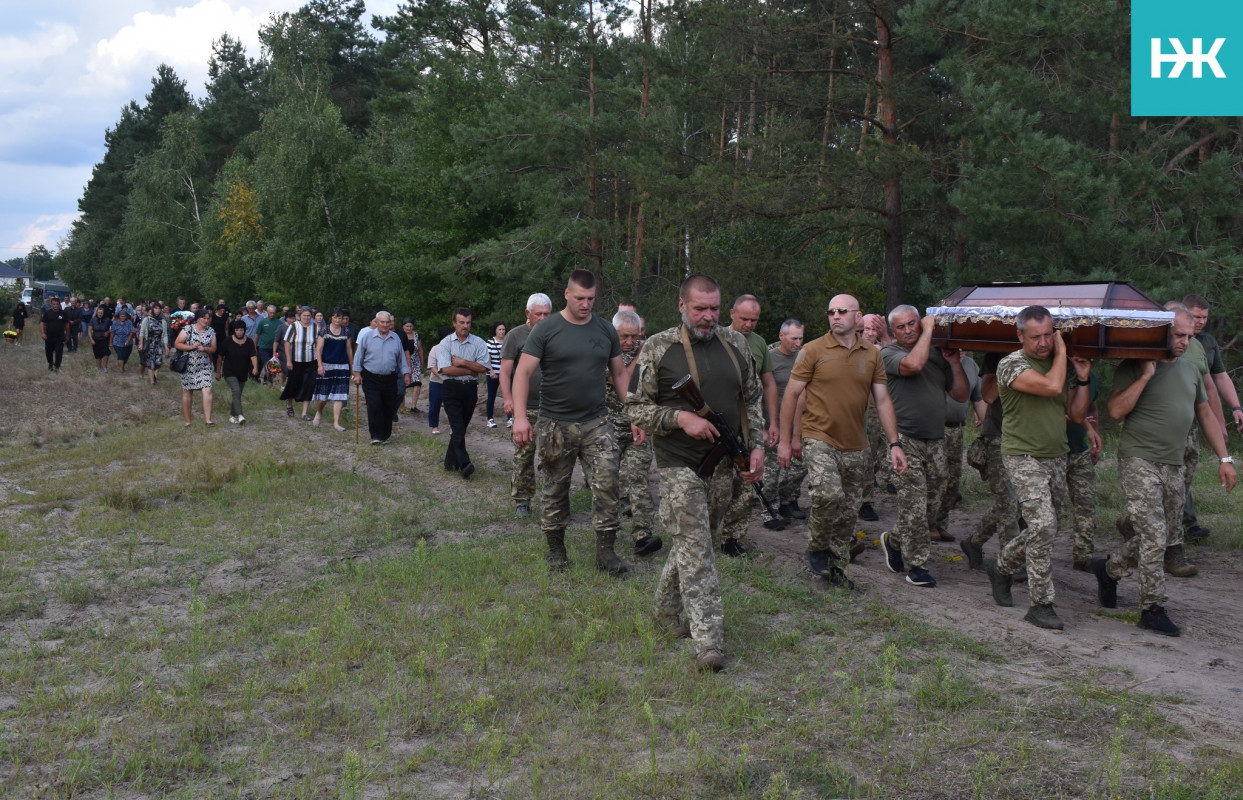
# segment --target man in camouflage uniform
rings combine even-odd
[[[1177,309],[1171,331],[1171,358],[1158,361],[1125,360],[1116,371],[1108,408],[1111,417],[1125,420],[1118,453],[1120,485],[1126,495],[1128,524],[1137,534],[1125,542],[1120,551],[1105,558],[1094,558],[1091,565],[1098,582],[1098,597],[1103,608],[1117,607],[1117,582],[1138,566],[1141,614],[1138,627],[1173,637],[1181,633],[1163,609],[1166,599],[1163,565],[1169,535],[1180,527],[1184,481],[1182,463],[1184,442],[1193,419],[1198,419],[1214,452],[1218,455],[1220,483],[1230,492],[1236,483],[1236,474],[1221,431],[1210,409],[1198,369],[1183,358],[1194,328],[1190,313]]]
[[[1185,503],[1182,513],[1182,524],[1169,535],[1166,552],[1165,573],[1177,577],[1193,577],[1199,572],[1195,566],[1187,562],[1184,545],[1188,541],[1203,541],[1208,536],[1208,529],[1198,526],[1191,489],[1191,485],[1200,460],[1200,425],[1193,421],[1184,448]],[[1207,401],[1224,439],[1229,439],[1221,409],[1220,395],[1210,369],[1209,355],[1199,337],[1192,335],[1186,350],[1180,357],[1196,366],[1205,389]],[[1198,322],[1199,317],[1182,303],[1175,301],[1165,303],[1165,309],[1169,311],[1187,309]],[[1124,526],[1119,529],[1125,540],[1134,535],[1134,530]],[[1210,344],[1216,349],[1216,343],[1213,339]],[[1211,335],[1200,334],[1211,339]]]
[[[1012,606],[1011,584],[1013,574],[1026,564],[1031,606],[1024,619],[1037,627],[1061,630],[1065,626],[1053,608],[1054,590],[1051,572],[1051,552],[1058,525],[1054,499],[1065,492],[1068,446],[1065,421],[1082,423],[1089,403],[1088,387],[1091,361],[1081,358],[1068,359],[1063,337],[1055,331],[1049,310],[1041,306],[1028,306],[1015,317],[1020,350],[1001,359],[996,375],[1003,408],[1002,453],[1006,471],[1014,488],[1025,527],[1003,547],[998,558],[986,563],[995,602],[1002,606]],[[1068,382],[1068,360],[1073,361],[1074,369]]]
[[[622,508],[628,507],[633,523],[632,533],[635,556],[653,555],[662,548],[663,542],[659,536],[654,534],[652,524],[654,511],[648,476],[653,457],[651,445],[642,429],[634,428],[625,406],[617,394],[609,378],[606,393],[609,416],[619,448],[619,477]],[[621,342],[623,363],[627,373],[626,383],[641,349],[642,320],[634,310],[620,309],[612,320]]]
[[[941,495],[938,512],[935,518],[930,518],[930,533],[935,534],[933,538],[943,541],[953,541],[955,537],[948,532],[949,513],[961,498],[960,490],[963,467],[964,443],[964,429],[973,415],[982,419],[985,411],[980,392],[980,382],[978,366],[973,358],[964,353],[960,360],[968,386],[968,398],[966,402],[957,402],[947,398],[944,432],[946,467],[946,479]]]
[[[776,445],[766,448],[764,481],[767,495],[771,503],[778,507],[780,513],[787,513],[791,508],[801,514],[798,504],[802,483],[807,474],[807,467],[801,458],[792,458],[788,469],[780,466]],[[776,382],[778,405],[780,409],[793,367],[803,343],[805,327],[799,319],[789,318],[780,327],[778,342],[768,348],[774,368],[772,374]],[[803,407],[801,402],[793,417],[794,430],[792,440],[801,440],[801,418]]]
[[[551,299],[544,293],[536,293],[529,296],[525,311],[527,323],[508,333],[503,344],[501,355],[500,386],[503,399],[503,409],[507,417],[512,417],[514,404],[512,390],[514,368],[531,331],[539,321],[549,316],[551,312]],[[536,490],[535,463],[535,441],[531,440],[523,444],[515,444],[513,467],[511,478],[511,498],[515,505],[515,517],[524,518],[530,516],[530,502]],[[537,367],[533,370],[528,389],[528,404],[526,416],[530,425],[534,426],[539,414],[539,401],[542,378],[541,370]]]
[[[873,522],[879,521],[879,516],[872,505],[876,489],[883,488],[890,493],[897,493],[888,452],[888,442],[873,401],[869,403],[866,418],[866,433],[868,438],[872,469],[874,479],[865,484],[862,500],[858,515],[861,520]],[[861,317],[857,334],[865,341],[878,349],[893,341],[886,319],[878,314],[866,314]]]
[[[736,299],[732,308],[730,329],[745,336],[749,347],[748,352],[761,381],[765,419],[765,447],[776,445],[778,426],[777,386],[773,373],[774,364],[766,343],[754,330],[759,320],[761,308],[755,295],[743,294]],[[721,552],[732,557],[747,556],[747,551],[740,541],[746,531],[755,495],[741,478],[735,475],[732,497],[722,531]],[[792,508],[788,507],[778,510],[781,515],[802,520],[806,516],[795,504]],[[782,520],[769,517],[766,508],[764,526],[772,531],[785,528]]]
[[[1097,400],[1099,388],[1097,376],[1092,372],[1089,378],[1089,406],[1082,425],[1067,421],[1068,453],[1068,465],[1066,483],[1067,497],[1057,505],[1063,510],[1061,517],[1063,523],[1069,522],[1073,527],[1072,567],[1080,571],[1090,571],[1090,564],[1094,552],[1096,497],[1095,467],[1102,449],[1102,444],[1097,428]]]
[[[839,588],[854,588],[847,575],[856,518],[865,483],[873,479],[863,416],[870,398],[875,402],[880,421],[888,438],[891,463],[899,475],[907,468],[892,404],[886,388],[886,375],[879,350],[858,337],[859,303],[850,295],[833,296],[828,311],[829,333],[802,347],[792,368],[780,411],[779,464],[789,469],[794,458],[803,457],[809,470],[809,491],[812,502],[808,528],[808,559],[810,570]],[[802,439],[794,438],[796,415],[801,422]]]
[[[619,395],[624,401],[626,370],[622,362],[620,341],[612,325],[592,313],[597,291],[597,277],[587,270],[572,271],[565,293],[566,307],[531,329],[516,368],[512,384],[514,407],[513,441],[521,446],[536,438],[544,484],[541,525],[547,540],[549,566],[561,570],[569,564],[564,535],[570,513],[570,483],[575,462],[579,460],[592,495],[592,520],[596,535],[596,567],[618,577],[628,571],[613,550],[619,525],[618,448],[607,413],[604,382],[600,377],[607,367]],[[539,417],[533,427],[526,413],[530,378],[538,366],[542,371]]]
[[[671,387],[689,373],[695,377],[707,406],[721,414],[750,445],[750,459],[744,480],[759,481],[763,468],[761,387],[743,335],[718,325],[720,310],[720,286],[709,276],[693,275],[682,284],[678,299],[683,323],[649,338],[638,358],[627,407],[635,424],[651,434],[660,480],[660,519],[671,546],[656,592],[654,617],[667,630],[692,639],[698,668],[717,671],[725,664],[723,608],[714,558],[712,531],[721,523],[729,503],[735,468],[729,458],[722,459],[706,479],[696,474],[704,458],[712,450],[720,432],[673,391]],[[744,407],[747,426],[742,425]]]
[[[1233,383],[1224,365],[1219,344],[1213,335],[1204,329],[1208,323],[1210,302],[1201,295],[1187,295],[1181,304],[1188,309],[1194,321],[1194,339],[1199,345],[1209,372],[1204,381],[1210,409],[1221,431],[1223,440],[1228,439],[1228,430],[1222,408],[1222,400],[1231,410],[1232,419],[1238,430],[1243,431],[1243,410]],[[1198,426],[1193,425],[1187,442],[1184,462],[1186,487],[1182,521],[1186,542],[1202,542],[1208,538],[1209,530],[1199,525],[1191,486],[1199,463],[1200,447]],[[1171,544],[1181,545],[1185,538],[1181,532]],[[1188,350],[1189,356],[1194,359],[1200,358],[1196,350]],[[1189,575],[1170,573],[1188,577],[1196,573],[1192,567]]]
[[[931,339],[936,320],[931,317],[920,318],[917,309],[901,304],[890,311],[889,320],[896,341],[882,347],[881,355],[888,380],[888,392],[893,401],[902,448],[907,461],[907,469],[898,477],[899,521],[893,532],[883,532],[880,537],[888,568],[895,572],[906,572],[906,581],[918,587],[933,588],[937,582],[926,568],[932,523],[939,517],[946,474],[944,439],[947,397],[960,403],[968,399],[968,385],[961,363],[962,354],[960,350],[932,348]]]
[[[999,545],[1003,548],[1018,531],[1018,511],[1016,499],[1002,460],[1001,445],[1003,412],[997,384],[996,370],[1002,355],[990,352],[985,358],[980,373],[981,382],[980,386],[981,398],[987,408],[980,434],[972,447],[976,454],[976,463],[983,462],[980,472],[994,498],[993,504],[985,513],[975,533],[963,539],[960,546],[966,556],[971,569],[983,570],[983,545],[996,534],[999,538]],[[967,458],[973,458],[970,450]]]

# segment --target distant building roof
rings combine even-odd
[[[29,280],[34,279],[32,275],[21,270],[6,263],[0,262],[0,279],[22,279]]]

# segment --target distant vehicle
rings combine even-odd
[[[56,296],[64,302],[71,296],[71,292],[67,284],[57,280],[33,281],[31,289],[25,290],[31,292],[31,299],[27,302],[28,306],[46,309],[49,305],[49,299]]]
[[[20,302],[28,306],[28,307],[32,304],[34,291],[32,287],[28,287],[23,289],[20,295]]]

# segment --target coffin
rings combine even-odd
[[[937,321],[932,340],[934,345],[984,352],[1011,352],[1019,348],[1014,321],[1019,311],[1030,305],[1042,305],[1049,309],[1056,329],[1069,329],[1066,339],[1070,355],[1093,359],[1162,359],[1171,357],[1168,338],[1174,314],[1128,283],[1103,282],[1060,284],[1023,283],[962,286],[926,312]]]

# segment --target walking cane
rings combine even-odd
[[[360,387],[357,383],[355,386],[355,442],[357,447],[359,443],[359,423],[360,403],[359,399],[360,393]]]

